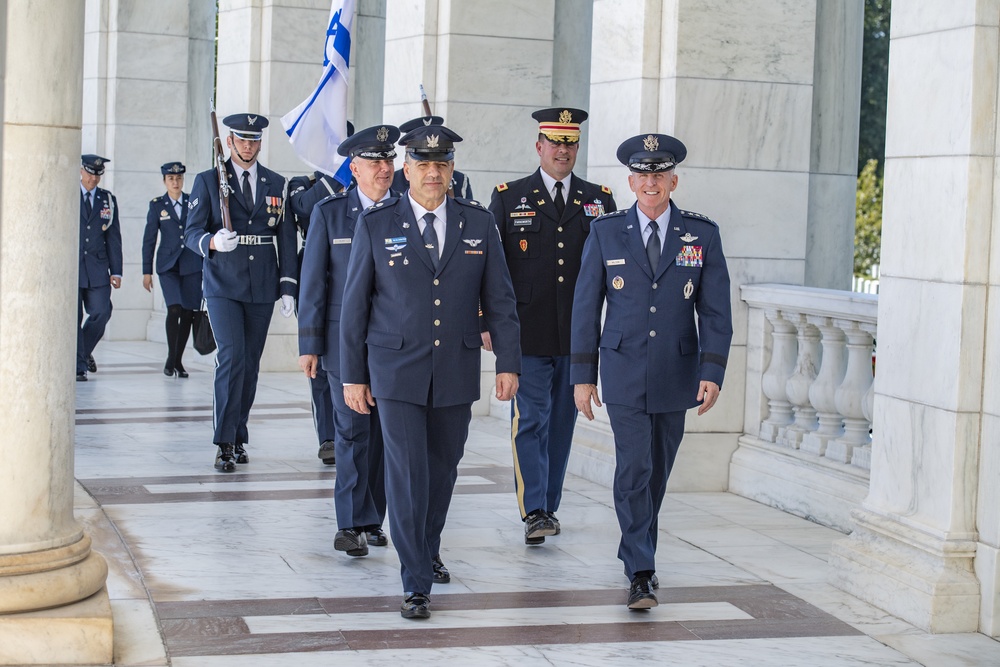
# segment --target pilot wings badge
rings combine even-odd
[[[482,239],[462,239],[463,242],[467,244],[473,248],[477,247],[478,245],[482,243]]]

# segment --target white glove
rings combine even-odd
[[[281,303],[280,312],[282,316],[287,318],[292,315],[294,308],[294,298],[290,295],[283,295],[280,297]]]
[[[235,249],[238,245],[238,236],[235,231],[227,231],[224,227],[214,234],[214,242],[215,250],[219,252],[229,252]]]

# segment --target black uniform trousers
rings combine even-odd
[[[214,443],[219,444],[225,443],[244,444],[248,442],[247,422],[256,391],[260,361],[274,307],[273,303],[249,303],[221,297],[206,297],[207,310],[218,347],[214,385]]]
[[[458,464],[462,457],[471,419],[471,403],[438,408],[382,398],[378,400],[385,447],[385,470],[391,532],[394,546],[400,559],[402,584],[405,592],[429,594],[433,583],[432,558],[439,553],[442,533],[456,480]]]
[[[606,403],[614,437],[617,463],[614,476],[613,493],[616,511],[622,534],[617,555],[624,565],[625,575],[631,580],[637,571],[655,571],[655,556],[658,528],[658,516],[666,489],[667,481],[684,433],[685,411],[654,413],[628,406]]]
[[[348,407],[342,390],[330,392],[334,416],[336,435],[334,439],[337,470],[334,495],[338,528],[344,529],[382,526],[386,513],[386,497],[384,479],[383,438],[379,415],[378,405],[371,408],[371,413],[367,415],[358,413]],[[317,373],[317,377],[324,376],[328,387],[342,388],[342,383],[338,373],[328,371]]]
[[[80,287],[78,301],[78,327],[76,373],[87,371],[87,360],[104,334],[112,313],[111,291],[112,287],[109,283],[102,286],[94,287]],[[84,323],[84,310],[88,314]]]

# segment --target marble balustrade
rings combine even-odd
[[[867,493],[871,456],[871,404],[873,396],[873,354],[876,331],[878,296],[788,285],[743,285],[740,296],[748,308],[747,339],[747,365],[744,433],[730,466],[730,490],[845,531],[850,529],[849,513]]]

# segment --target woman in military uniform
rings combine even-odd
[[[152,291],[152,275],[154,252],[158,232],[161,239],[156,254],[156,269],[167,310],[165,325],[168,351],[163,373],[168,376],[189,377],[182,363],[182,356],[188,340],[194,314],[200,307],[202,299],[202,257],[184,246],[184,230],[188,208],[188,194],[183,192],[185,166],[179,162],[171,162],[161,166],[161,172],[168,192],[150,201],[142,247],[143,285],[147,291]]]

